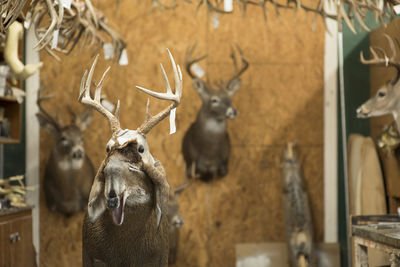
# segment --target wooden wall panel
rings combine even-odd
[[[265,23],[260,10],[250,7],[245,19],[237,12],[233,15],[219,16],[220,27],[214,30],[204,7],[196,13],[196,6],[184,3],[172,11],[149,11],[151,5],[134,1],[122,0],[118,11],[112,1],[99,0],[92,3],[102,10],[125,38],[128,44],[129,65],[124,67],[112,62],[99,61],[95,75],[98,80],[107,65],[113,66],[105,82],[104,90],[112,101],[121,100],[121,127],[135,129],[145,117],[145,104],[147,96],[135,89],[133,85],[141,85],[153,89],[164,90],[159,65],[162,61],[171,79],[172,74],[165,48],[170,48],[177,62],[182,66],[186,48],[198,40],[197,55],[208,53],[208,58],[200,64],[209,74],[211,80],[227,80],[234,70],[229,57],[231,43],[239,44],[250,63],[250,68],[242,77],[242,87],[232,102],[239,112],[239,116],[228,124],[232,144],[229,176],[208,184],[196,182],[181,195],[181,212],[186,222],[181,230],[180,247],[177,266],[234,266],[234,247],[237,242],[284,241],[280,160],[286,142],[293,141],[297,142],[306,184],[309,191],[315,226],[316,240],[323,241],[323,84],[324,27],[318,18],[315,33],[311,27],[313,16],[302,12],[282,11],[280,21],[271,7],[268,13],[269,19]],[[172,188],[184,182],[184,163],[181,154],[181,141],[184,133],[194,119],[201,104],[188,75],[184,73],[184,89],[182,103],[177,112],[177,134],[168,135],[168,122],[164,121],[149,134],[148,140],[152,154],[163,162]],[[81,262],[81,235],[82,213],[67,219],[48,211],[41,195],[41,266],[78,266]],[[57,95],[47,105],[49,110],[54,111],[59,108],[64,119],[69,119],[66,110],[67,106],[83,110],[77,100],[80,80],[85,68],[90,66],[93,54],[90,49],[84,49],[80,55],[76,52],[59,63],[43,52],[42,59],[46,62],[41,75],[43,83]],[[105,145],[110,135],[107,121],[97,113],[85,134],[86,150],[97,169],[105,155]],[[41,136],[41,175],[50,152],[51,136],[43,130]],[[151,99],[153,113],[165,106],[165,102]]]

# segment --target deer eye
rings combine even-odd
[[[141,145],[139,145],[138,150],[139,153],[143,153],[144,151],[144,147]]]
[[[379,92],[378,93],[378,97],[382,97],[386,96],[386,93],[382,91],[381,91]]]
[[[110,147],[108,146],[106,146],[106,152],[109,153],[110,151]]]

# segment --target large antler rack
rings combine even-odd
[[[368,59],[365,59],[362,50],[360,53],[360,60],[362,64],[369,65],[383,66],[387,67],[390,66],[396,68],[397,72],[395,79],[392,80],[391,83],[394,84],[400,79],[400,62],[396,60],[397,53],[396,52],[396,48],[393,40],[386,34],[384,34],[384,35],[388,41],[389,45],[392,55],[389,57],[382,48],[376,47],[377,48],[370,47],[370,51],[372,55],[372,59],[366,60]]]
[[[58,60],[61,59],[53,52],[56,51],[68,55],[76,46],[80,39],[82,41],[81,48],[89,43],[89,45],[98,44],[99,48],[110,39],[113,45],[114,53],[118,59],[126,45],[126,44],[117,32],[108,25],[103,14],[94,8],[90,0],[76,0],[72,1],[70,8],[64,8],[60,1],[46,0],[33,0],[30,5],[27,17],[31,16],[32,22],[35,26],[35,33],[39,41],[35,47],[39,50],[44,49]],[[57,34],[54,33],[58,30],[58,40],[54,39]],[[53,47],[53,42],[57,43]]]
[[[169,115],[170,111],[179,105],[182,93],[182,76],[180,68],[175,62],[169,50],[168,51],[174,72],[175,84],[175,93],[173,93],[166,74],[162,64],[161,65],[162,74],[167,88],[167,93],[162,93],[154,92],[145,88],[136,85],[138,89],[156,98],[157,98],[174,102],[172,104],[154,116],[150,116],[149,101],[147,103],[146,119],[137,130],[141,134],[145,135],[156,125]],[[109,66],[104,73],[100,81],[96,86],[94,98],[90,98],[90,87],[95,67],[98,60],[98,55],[97,55],[88,74],[87,69],[82,78],[80,89],[80,93],[78,101],[95,109],[103,115],[109,120],[113,137],[115,137],[121,129],[119,119],[120,102],[118,101],[117,107],[115,113],[113,114],[106,109],[101,103],[101,91],[104,80],[105,77],[110,68]]]
[[[164,68],[161,63],[160,66],[165,84],[167,92],[165,93],[161,93],[155,92],[139,86],[136,86],[136,88],[156,98],[164,100],[172,101],[173,103],[169,106],[154,116],[150,116],[149,100],[147,103],[146,116],[146,120],[142,124],[137,130],[141,134],[145,135],[156,125],[169,115],[172,109],[176,108],[180,103],[182,92],[183,87],[182,76],[180,66],[176,64],[174,59],[172,55],[168,49],[167,49],[171,62],[174,74],[175,88],[175,94],[172,90],[170,85]]]

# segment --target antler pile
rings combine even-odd
[[[356,32],[355,25],[356,20],[364,30],[370,31],[364,22],[368,11],[373,13],[378,21],[385,25],[389,19],[395,17],[393,7],[400,4],[400,0],[383,0],[382,2],[373,0],[344,0],[327,2],[334,7],[336,9],[334,13],[329,13],[325,5],[327,3],[325,0],[320,0],[316,6],[314,7],[306,5],[300,0],[288,0],[284,2],[278,2],[275,0],[236,0],[237,5],[243,14],[244,16],[246,14],[248,6],[254,6],[261,7],[265,19],[267,19],[267,12],[268,4],[274,8],[278,17],[280,14],[279,9],[300,9],[309,12],[315,13],[315,15],[323,18],[325,23],[326,18],[337,20],[339,23],[343,20],[354,33]],[[218,0],[198,0],[197,9],[204,5],[210,13],[217,12],[217,13],[228,14],[233,12],[224,10],[222,6],[224,1]],[[176,0],[174,0],[172,7],[177,7]],[[192,2],[187,0],[181,0],[185,2]],[[159,1],[152,0],[154,3]]]
[[[22,180],[24,176],[20,175],[22,176],[15,176],[5,179],[0,179],[0,198],[7,198],[10,202],[11,206],[16,207],[26,207],[27,205],[25,201],[25,196],[27,192],[27,191],[31,191],[34,189],[30,187],[26,187],[22,181]],[[18,183],[18,185],[12,185],[13,181]]]
[[[0,0],[0,34],[5,34],[6,30],[20,15],[24,6],[25,6],[26,0]]]
[[[68,54],[75,48],[79,40],[82,40],[81,48],[89,42],[90,45],[97,44],[99,48],[110,39],[113,45],[114,54],[118,60],[123,50],[126,46],[126,44],[119,34],[107,24],[106,19],[103,14],[95,9],[89,0],[73,0],[70,8],[64,8],[60,1],[46,0],[32,0],[27,16],[32,18],[32,22],[35,26],[35,32],[39,41],[36,46],[39,50],[44,49],[58,60],[60,58],[50,49],[53,47],[55,51]],[[52,42],[56,42],[56,45],[52,45]],[[58,40],[55,39],[58,33]]]

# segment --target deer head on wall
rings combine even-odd
[[[394,119],[398,130],[400,130],[400,82],[399,84],[400,76],[400,62],[395,60],[397,55],[394,41],[386,34],[384,35],[388,42],[391,50],[392,56],[388,57],[384,50],[380,48],[375,48],[369,47],[372,55],[372,59],[368,60],[365,59],[362,52],[360,54],[360,59],[363,64],[390,67],[396,68],[397,72],[396,77],[392,80],[381,86],[375,95],[368,100],[357,109],[357,118],[367,118],[391,114]]]
[[[89,74],[85,73],[82,79],[79,101],[95,109],[107,118],[110,123],[112,135],[106,147],[107,155],[99,169],[94,181],[90,194],[87,214],[83,226],[83,266],[93,266],[94,262],[100,262],[108,266],[166,266],[168,261],[168,221],[167,217],[169,186],[163,166],[151,154],[145,137],[151,130],[155,126],[169,115],[170,111],[179,105],[182,92],[182,77],[180,69],[175,63],[173,57],[168,51],[174,72],[175,84],[175,93],[173,93],[164,69],[161,64],[162,73],[167,89],[167,93],[157,93],[141,87],[136,88],[154,97],[173,102],[169,106],[154,116],[150,116],[148,101],[146,120],[135,130],[121,129],[119,119],[119,101],[114,115],[100,104],[101,89],[107,69],[96,87],[94,98],[90,98],[90,86],[95,66],[97,62],[97,56],[90,70]]]
[[[56,210],[66,215],[71,215],[74,213],[85,209],[94,175],[95,173],[93,165],[89,158],[85,152],[83,138],[83,133],[91,122],[92,114],[91,110],[87,109],[80,114],[70,111],[72,118],[70,124],[64,125],[58,118],[58,116],[52,116],[42,105],[44,100],[51,98],[51,96],[43,96],[43,90],[38,91],[38,98],[37,102],[40,112],[36,114],[41,127],[48,131],[53,137],[54,143],[49,160],[46,165],[43,186],[48,208],[54,211]]]
[[[236,92],[240,89],[241,83],[240,77],[247,69],[249,64],[244,57],[241,49],[237,47],[240,57],[243,66],[239,69],[233,48],[231,56],[235,67],[235,72],[232,78],[224,85],[219,90],[214,88],[208,83],[202,80],[193,73],[191,69],[192,65],[205,58],[205,56],[194,59],[191,59],[195,46],[187,50],[185,62],[185,66],[188,73],[193,80],[193,85],[202,100],[202,105],[198,113],[195,121],[186,132],[183,140],[182,149],[183,154],[186,165],[186,176],[189,177],[199,176],[202,180],[209,180],[216,176],[224,177],[228,171],[228,163],[230,151],[230,142],[227,130],[227,119],[234,119],[237,115],[237,111],[232,105],[232,98]]]

